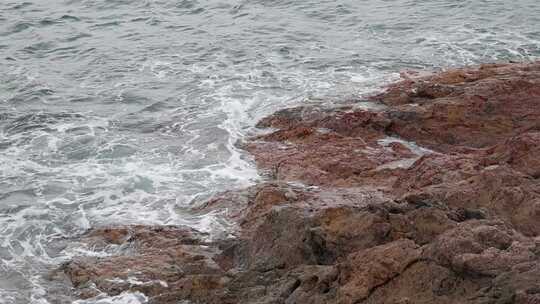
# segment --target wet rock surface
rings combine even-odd
[[[80,257],[64,264],[53,277],[68,277],[78,297],[89,298],[103,294],[116,295],[128,290],[143,292],[152,303],[250,303],[540,303],[540,63],[487,65],[454,70],[426,76],[404,74],[404,80],[389,87],[387,91],[369,99],[382,106],[370,109],[353,104],[337,108],[303,107],[282,110],[262,120],[258,126],[273,131],[253,138],[243,146],[253,154],[260,168],[268,173],[269,180],[246,189],[219,194],[193,211],[202,214],[216,210],[226,210],[225,216],[235,227],[229,236],[211,236],[183,227],[124,226],[93,229],[80,240],[95,248],[119,247],[115,253],[104,257]]]

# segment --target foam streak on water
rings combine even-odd
[[[308,102],[338,103],[343,100],[353,100],[393,79],[401,69],[428,69],[500,60],[531,60],[540,56],[540,3],[535,0],[456,1],[452,0],[340,0],[336,1],[322,0],[231,0],[0,0],[0,304],[70,303],[71,299],[46,296],[53,284],[45,280],[46,273],[74,255],[107,255],[116,252],[96,252],[68,241],[90,228],[118,224],[184,224],[211,233],[227,232],[229,227],[218,212],[202,216],[189,215],[189,205],[222,190],[246,186],[260,179],[249,157],[236,148],[236,142],[246,136],[259,118],[281,108]],[[143,294],[124,294],[113,297],[105,296],[76,303],[143,303],[147,300]],[[357,106],[378,110],[373,104],[364,103]]]

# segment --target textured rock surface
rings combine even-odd
[[[540,92],[540,64],[535,64],[485,65],[475,68],[453,70],[426,77],[406,80],[391,86],[388,91],[374,98],[386,104],[395,106],[388,113],[392,120],[391,132],[424,145],[442,150],[453,150],[461,146],[478,148],[490,146],[528,130],[539,128],[540,118],[538,109]]]
[[[135,226],[94,229],[80,240],[96,248],[118,248],[112,255],[97,258],[81,257],[64,264],[54,276],[67,275],[81,298],[93,297],[100,293],[115,295],[127,290],[144,292],[151,303],[164,304],[188,300],[194,303],[319,303],[540,303],[540,63],[490,65],[449,71],[420,77],[404,74],[405,80],[390,86],[386,92],[369,99],[380,105],[370,110],[360,102],[337,108],[310,106],[282,110],[262,120],[257,127],[272,128],[272,132],[253,138],[243,146],[253,154],[260,168],[268,173],[270,180],[247,189],[220,194],[192,211],[201,214],[215,210],[227,210],[226,218],[236,227],[230,237],[212,237],[184,227],[155,227]]]

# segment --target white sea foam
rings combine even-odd
[[[90,299],[73,301],[73,304],[144,304],[148,303],[148,298],[143,294],[139,292],[124,292],[119,295],[115,296],[108,296],[104,294],[98,296]]]

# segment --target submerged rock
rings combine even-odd
[[[126,291],[144,292],[150,303],[162,304],[189,301],[195,303],[540,303],[540,124],[540,67],[538,63],[491,65],[453,70],[426,76],[410,76],[371,99],[386,105],[374,111],[352,105],[337,108],[303,107],[282,110],[262,120],[258,127],[274,129],[271,133],[251,138],[244,147],[253,154],[260,168],[269,172],[270,180],[246,189],[220,194],[192,211],[201,214],[217,210],[228,210],[224,216],[235,226],[230,236],[212,237],[185,227],[124,226],[92,229],[81,241],[99,249],[117,245],[118,250],[106,257],[80,257],[66,263],[56,272],[56,277],[66,275],[80,298],[88,298],[103,294],[116,295]]]

